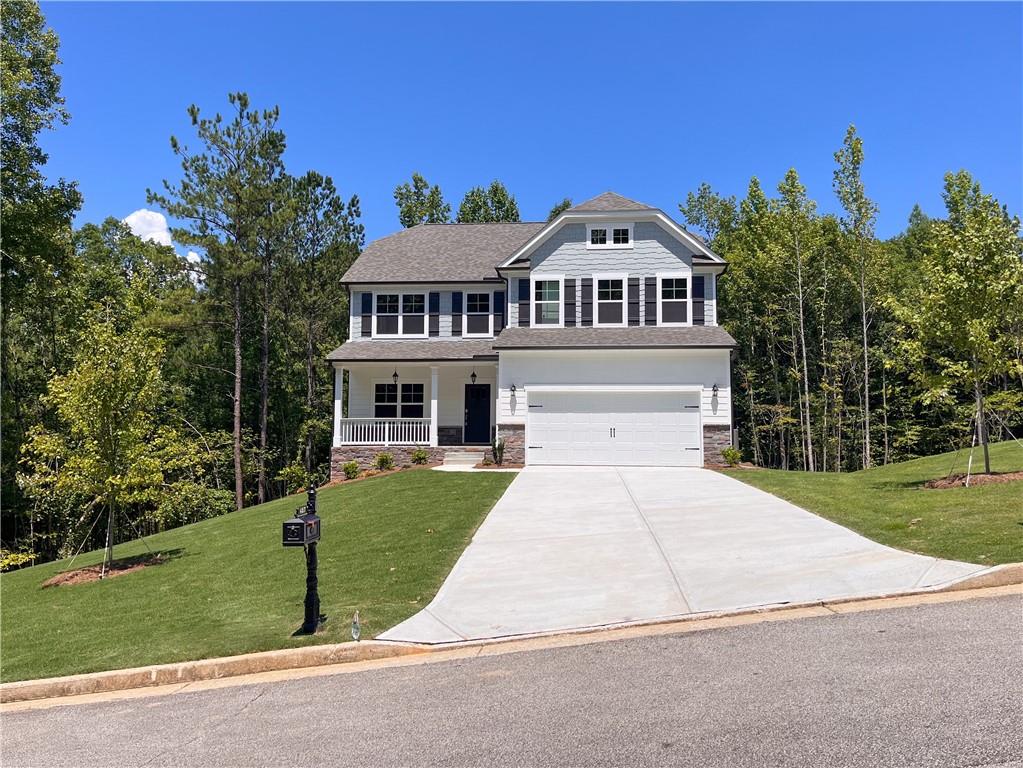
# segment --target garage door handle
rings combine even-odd
[[[688,451],[698,451],[701,449],[697,447],[693,448],[694,447],[688,447],[684,449]]]

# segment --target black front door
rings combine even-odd
[[[490,444],[490,414],[491,408],[489,384],[466,384],[465,389],[465,416],[463,442],[467,443]]]

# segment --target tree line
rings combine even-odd
[[[864,145],[853,125],[835,156],[833,186],[842,214],[821,214],[793,168],[788,171],[771,196],[754,176],[743,199],[721,195],[704,183],[678,206],[688,225],[701,234],[730,265],[718,284],[721,321],[738,342],[733,373],[733,398],[742,451],[759,466],[816,471],[850,471],[955,449],[974,438],[984,449],[985,471],[991,471],[986,452],[989,434],[1001,439],[1023,421],[1023,267],[1019,217],[1010,214],[965,171],[946,173],[942,195],[947,216],[931,220],[915,205],[903,233],[886,240],[875,236],[877,209],[863,183]]]

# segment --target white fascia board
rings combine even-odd
[[[710,250],[660,210],[648,210],[646,211],[622,211],[604,212],[600,211],[568,212],[562,214],[542,229],[499,266],[501,269],[511,266],[515,261],[528,256],[545,240],[567,223],[584,223],[589,221],[602,222],[619,222],[656,221],[671,234],[694,250],[723,265],[727,262]]]
[[[524,389],[528,392],[608,392],[612,393],[649,392],[702,392],[706,387],[701,384],[679,385],[550,385],[533,385],[525,384]]]

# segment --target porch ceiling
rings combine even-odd
[[[327,355],[328,362],[372,362],[459,361],[497,360],[497,353],[493,350],[494,339],[361,339],[347,342]]]

